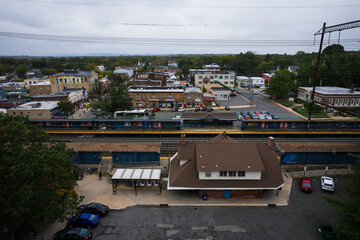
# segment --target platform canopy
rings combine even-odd
[[[116,169],[116,170],[112,178],[112,180],[160,180],[161,174],[161,169],[141,169],[127,168],[129,169],[119,168],[121,169]]]

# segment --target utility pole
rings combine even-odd
[[[321,35],[320,45],[318,54],[317,59],[317,60],[313,85],[313,88],[311,96],[311,101],[309,107],[309,115],[308,120],[311,120],[311,114],[314,101],[315,90],[317,82],[318,73],[320,61],[322,46],[325,32],[330,34],[332,32],[339,31],[338,43],[340,43],[340,32],[343,30],[351,29],[360,27],[360,20],[356,20],[358,21],[354,21],[336,25],[326,27],[326,23],[323,24],[323,28],[318,31],[314,34],[314,45],[315,43],[315,39],[316,35]]]
[[[311,96],[311,100],[309,108],[309,115],[308,120],[311,120],[311,116],[313,105],[314,98],[316,85],[318,76],[318,72],[319,68],[321,54],[323,41],[324,36],[325,32],[326,24],[324,21],[321,34],[321,38],[320,43],[319,50],[317,58],[316,66],[315,70],[315,74],[313,82],[313,88]]]

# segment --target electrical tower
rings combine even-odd
[[[311,100],[309,108],[309,115],[308,120],[311,120],[311,114],[314,101],[315,90],[317,82],[318,74],[319,67],[321,54],[323,41],[325,32],[330,34],[332,32],[339,31],[338,42],[339,44],[340,40],[340,32],[344,30],[360,27],[360,20],[356,20],[358,21],[354,21],[346,23],[330,26],[326,27],[326,23],[324,22],[322,28],[314,34],[314,44],[315,42],[315,38],[317,35],[321,35],[321,37],[318,55],[316,64],[315,73],[313,84],[313,88],[311,96]],[[359,117],[359,115],[347,112],[348,114],[353,115]],[[323,103],[318,103],[321,104]]]

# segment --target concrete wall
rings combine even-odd
[[[329,169],[328,171],[324,170],[313,170],[307,171],[289,172],[285,174],[290,174],[292,178],[309,177],[313,177],[326,176],[324,175],[331,176],[344,176],[352,174],[352,171],[348,169]]]

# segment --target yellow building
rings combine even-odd
[[[89,92],[91,91],[91,87],[94,81],[97,77],[99,75],[95,72],[85,71],[79,71],[70,70],[55,74],[54,74],[50,76],[51,86],[52,92],[59,92],[63,91],[67,89],[85,89]]]

